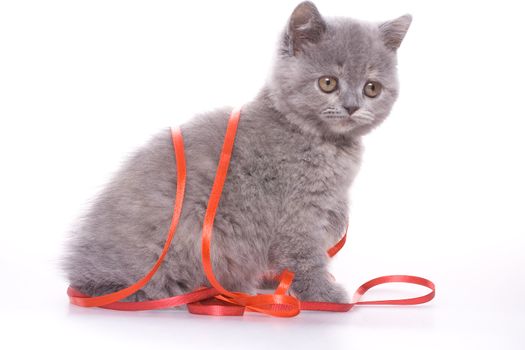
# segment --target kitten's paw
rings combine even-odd
[[[302,301],[317,301],[324,302],[345,303],[349,303],[349,296],[345,289],[337,283],[325,281],[311,281],[307,284],[303,283],[297,283],[292,286],[292,293]]]
[[[340,284],[332,283],[322,291],[321,290],[319,302],[320,301],[339,303],[349,303],[349,298],[348,294],[344,288]]]

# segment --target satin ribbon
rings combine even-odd
[[[182,134],[179,128],[172,128],[172,137],[177,169],[177,187],[173,215],[166,241],[160,256],[146,276],[130,286],[116,292],[93,297],[82,294],[70,286],[67,293],[72,304],[84,307],[99,307],[116,310],[133,311],[159,309],[187,305],[188,311],[194,314],[229,316],[243,315],[246,310],[257,312],[279,317],[294,317],[302,310],[345,312],[357,305],[412,305],[426,303],[435,297],[435,285],[430,281],[421,277],[405,275],[393,275],[376,278],[367,282],[358,288],[350,303],[336,303],[313,301],[301,301],[288,293],[293,280],[293,272],[284,270],[278,279],[279,283],[273,294],[264,294],[252,295],[226,290],[214,276],[211,260],[211,244],[213,232],[213,225],[231,159],[235,137],[240,116],[240,109],[236,109],[230,115],[221,154],[203,223],[202,234],[202,259],[203,267],[211,288],[201,288],[185,294],[163,299],[135,302],[118,302],[144,287],[157,271],[170,247],[181,214],[186,180],[186,166]],[[392,300],[360,301],[362,297],[369,289],[382,284],[396,282],[415,284],[429,288],[431,292],[421,297]],[[326,253],[332,258],[346,243],[346,231],[340,240]]]

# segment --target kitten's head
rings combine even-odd
[[[270,95],[276,107],[292,121],[304,130],[327,136],[349,135],[356,136],[366,133],[383,121],[389,113],[398,94],[398,87],[396,71],[396,53],[411,23],[411,15],[406,15],[391,21],[378,24],[362,22],[347,18],[323,18],[313,3],[304,1],[293,11],[283,35],[273,73],[269,82]]]

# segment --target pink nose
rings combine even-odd
[[[356,106],[344,106],[344,107],[347,111],[350,116],[356,111],[360,108]]]

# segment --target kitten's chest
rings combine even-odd
[[[359,161],[358,157],[352,156],[352,152],[347,152],[333,145],[307,144],[281,145],[277,147],[272,147],[254,150],[251,156],[247,158],[241,170],[248,180],[255,186],[260,188],[262,194],[282,202],[293,199],[298,196],[304,197],[309,196],[312,200],[316,198],[331,197],[348,188],[357,171]]]

